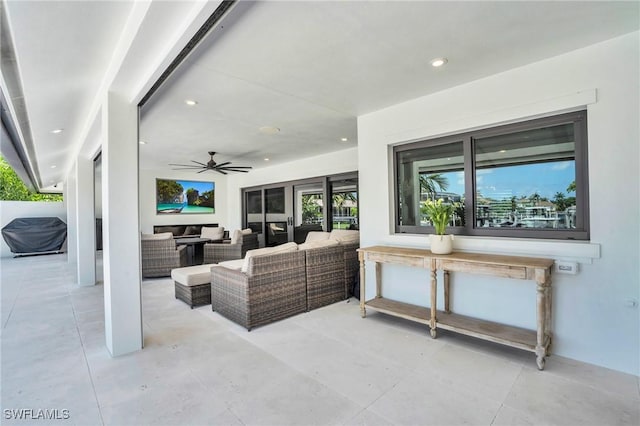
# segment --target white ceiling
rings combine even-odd
[[[4,3],[12,35],[35,152],[34,166],[44,188],[63,181],[65,170],[87,113],[96,94],[112,55],[114,47],[123,29],[132,4],[128,2],[56,1],[29,1],[9,0]],[[57,135],[50,132],[55,129],[65,129]]]
[[[638,2],[390,2],[244,2],[239,2],[142,109],[140,138],[148,143],[139,147],[141,168],[170,169],[169,163],[206,162],[210,150],[219,152],[215,160],[259,167],[355,146],[357,142],[356,116],[638,30],[640,24]],[[36,151],[36,159],[43,184],[65,178],[50,167],[70,154],[75,127],[100,81],[132,3],[107,1],[29,2],[7,0],[9,14]],[[431,58],[446,56],[449,64],[437,70],[429,65]],[[282,129],[275,135],[262,134],[258,129],[266,125]],[[62,137],[51,134],[50,129],[65,127]],[[199,104],[190,108],[183,101],[194,98]]]

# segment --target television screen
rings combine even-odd
[[[208,182],[184,180],[156,179],[156,210],[157,214],[211,214],[215,213],[215,182]]]

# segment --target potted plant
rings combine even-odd
[[[456,208],[456,203],[444,203],[444,200],[441,198],[436,201],[430,200],[425,201],[421,208],[421,212],[429,218],[435,228],[436,234],[429,235],[431,252],[435,254],[448,254],[452,252],[453,247],[452,243],[453,239],[453,235],[449,235],[445,234],[446,228],[450,222]]]

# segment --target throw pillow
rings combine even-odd
[[[200,227],[198,226],[190,225],[186,227],[186,228],[183,235],[187,236],[192,235],[196,235],[200,233]]]
[[[345,230],[333,229],[330,234],[330,239],[336,240],[341,243],[346,244],[355,243],[359,243],[359,230]]]
[[[243,242],[242,241],[242,235],[247,235],[252,234],[252,230],[250,228],[246,228],[248,229],[236,230],[233,232],[231,239],[231,244],[235,244]]]
[[[224,227],[204,227],[204,225],[201,229],[201,238],[207,238],[213,240],[219,240],[223,239],[224,233]]]
[[[305,243],[307,243],[315,241],[319,241],[328,240],[330,236],[330,233],[326,232],[318,231],[310,231],[307,235],[305,241]]]

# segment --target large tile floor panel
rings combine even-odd
[[[81,287],[74,284],[74,271],[63,254],[12,259],[1,259],[1,424],[140,425],[506,425],[640,425],[640,383],[637,377],[552,355],[543,372],[537,371],[533,354],[444,331],[432,340],[426,326],[374,312],[361,319],[357,300],[344,301],[248,331],[204,306],[192,310],[176,298],[170,278],[144,280],[142,286],[144,350],[112,359],[105,346],[103,286]]]

